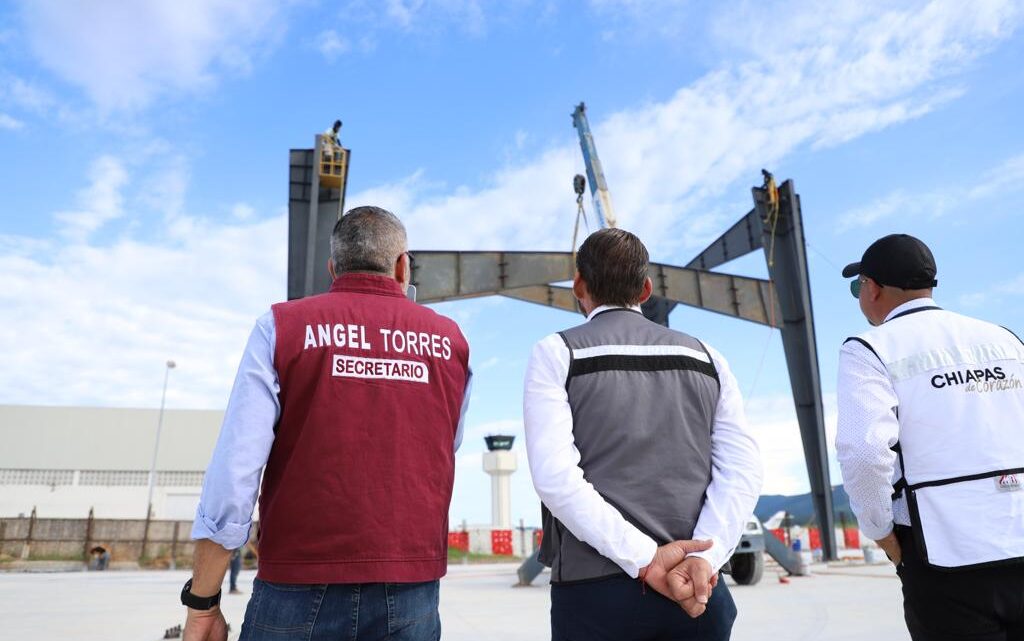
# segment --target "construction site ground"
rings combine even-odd
[[[183,622],[184,609],[178,603],[178,592],[190,573],[183,571],[144,571],[0,573],[0,618],[4,623],[0,638],[64,641],[154,641],[163,637],[164,630]],[[909,639],[903,621],[901,588],[893,567],[888,564],[839,563],[814,565],[811,577],[791,577],[788,584],[779,582],[779,568],[770,563],[761,582],[755,586],[738,586],[727,580],[740,612],[732,638],[736,641],[758,641],[762,639],[825,641],[876,639],[899,641]],[[484,565],[452,565],[441,589],[442,638],[448,641],[537,641],[550,638],[548,574],[541,575],[532,587],[514,588],[516,564],[488,564]],[[237,638],[255,571],[243,571],[240,583],[245,595],[223,595],[223,610],[233,630],[230,639]]]

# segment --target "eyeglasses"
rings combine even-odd
[[[863,283],[866,282],[866,279],[862,277],[858,277],[858,278],[850,282],[850,290],[853,297],[859,299]],[[884,287],[879,284],[878,286],[879,288]]]
[[[410,272],[414,272],[416,268],[415,259],[414,255],[410,251],[406,251],[398,256],[399,260],[403,254],[408,257],[410,269]]]
[[[850,290],[853,297],[859,299],[863,281],[860,277],[850,282]]]

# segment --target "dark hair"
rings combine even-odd
[[[400,220],[392,213],[385,209],[373,206],[360,206],[352,209],[339,219],[334,227],[330,241],[331,254],[336,274],[351,272],[365,272],[387,274],[392,274],[395,262],[402,253],[406,251],[406,231]]]
[[[612,305],[627,306],[639,304],[644,284],[648,274],[649,253],[637,236],[627,231],[615,228],[600,230],[592,234],[583,242],[576,255],[576,268],[586,285],[595,303],[599,305]]]
[[[333,124],[333,128],[336,129],[340,128],[342,126],[342,122],[340,120],[336,120]]]

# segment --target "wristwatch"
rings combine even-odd
[[[181,593],[181,603],[190,608],[197,610],[209,610],[216,606],[220,603],[222,591],[220,589],[215,595],[208,597],[201,597],[191,593],[191,588],[194,581],[190,578],[185,584]]]

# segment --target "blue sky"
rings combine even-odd
[[[837,346],[866,326],[838,271],[875,238],[899,230],[929,242],[939,262],[939,304],[1024,331],[1024,270],[1019,259],[1024,230],[1019,205],[1024,187],[1024,66],[1024,2],[1005,0],[829,3],[785,1],[714,3],[620,0],[479,2],[474,0],[346,2],[234,0],[65,3],[37,0],[0,6],[0,354],[0,403],[157,406],[164,359],[178,360],[169,395],[170,407],[223,408],[251,322],[285,294],[287,149],[305,146],[336,117],[344,120],[343,140],[354,150],[347,206],[372,203],[390,207],[406,221],[413,249],[569,249],[574,215],[571,178],[583,168],[569,113],[585,99],[621,225],[645,239],[655,260],[683,264],[748,209],[761,166],[795,182],[803,203],[828,426],[833,429]],[[488,521],[488,480],[479,469],[483,435],[501,430],[521,435],[521,383],[527,352],[535,340],[579,321],[571,315],[500,298],[437,305],[461,323],[471,343],[477,377],[466,445],[460,453],[452,521]],[[725,354],[739,379],[767,463],[766,492],[793,493],[808,489],[779,336],[768,329],[681,307],[672,324],[706,340]],[[514,482],[513,517],[537,523],[538,509],[522,458]],[[726,269],[763,277],[763,260],[755,254]]]

